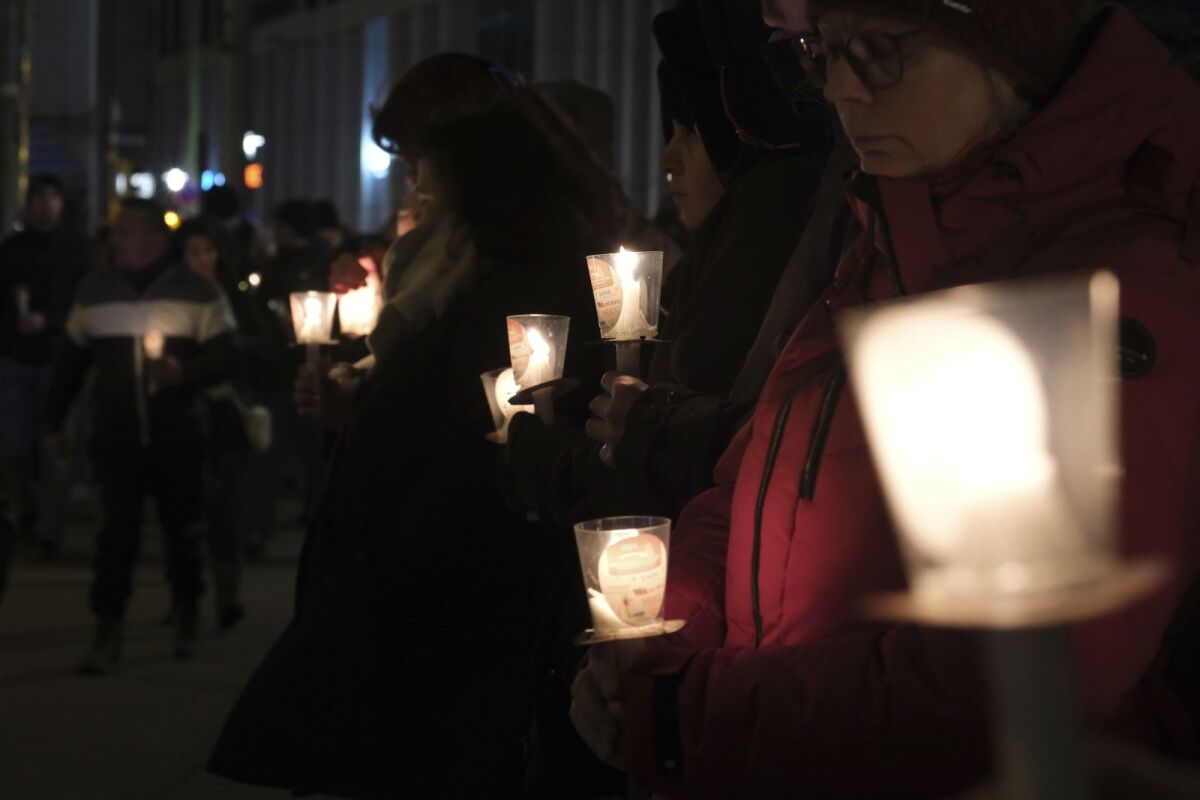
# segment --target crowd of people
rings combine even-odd
[[[986,782],[994,771],[986,675],[971,634],[861,618],[860,598],[906,587],[904,564],[848,378],[836,325],[841,311],[966,284],[1110,270],[1121,283],[1122,352],[1145,357],[1121,371],[1119,547],[1124,556],[1160,556],[1175,570],[1150,598],[1072,629],[1072,670],[1088,730],[1181,761],[1200,761],[1200,505],[1191,483],[1200,471],[1200,384],[1190,359],[1200,345],[1200,85],[1126,8],[1068,1],[682,0],[654,19],[664,139],[661,157],[684,243],[634,210],[612,170],[612,106],[602,94],[574,83],[535,84],[478,57],[443,53],[412,66],[374,113],[374,139],[407,166],[408,198],[382,236],[357,238],[342,227],[332,203],[290,200],[272,210],[268,250],[229,189],[206,192],[203,212],[172,235],[153,201],[127,200],[110,228],[111,264],[89,268],[81,245],[57,228],[63,188],[50,177],[31,181],[24,230],[0,246],[0,322],[7,517],[52,556],[62,524],[44,498],[66,491],[82,429],[103,511],[90,601],[98,632],[80,667],[91,674],[116,670],[145,497],[154,497],[162,525],[178,657],[195,657],[206,553],[221,627],[240,621],[239,561],[263,549],[291,466],[302,492],[306,531],[291,620],[249,681],[217,740],[208,769],[232,780],[336,797],[617,797],[636,787],[667,797],[916,797],[956,795]],[[571,526],[586,519],[651,514],[674,520],[664,614],[687,625],[670,635],[580,647],[575,639],[591,620]],[[612,369],[613,351],[588,345],[599,325],[585,257],[624,248],[666,252],[660,334],[633,375]],[[583,387],[558,399],[554,419],[519,412],[499,445],[479,375],[510,362],[506,317],[527,312],[571,317],[565,372]],[[370,334],[328,348],[314,365],[292,346],[287,298],[292,292],[378,290],[379,316]]]

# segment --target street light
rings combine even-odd
[[[191,178],[185,171],[177,167],[173,167],[162,175],[164,183],[169,191],[173,193],[177,193],[183,190]]]
[[[265,137],[251,130],[244,133],[242,140],[242,146],[245,157],[248,161],[252,161],[256,159],[258,150],[262,148],[266,142]]]

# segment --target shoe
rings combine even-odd
[[[121,621],[109,620],[101,620],[97,626],[96,639],[80,661],[79,670],[82,674],[96,675],[112,673],[117,667],[121,657]]]
[[[198,651],[198,615],[195,609],[187,610],[181,609],[177,611],[174,645],[174,655],[177,660],[191,660],[197,657]]]

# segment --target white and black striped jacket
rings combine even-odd
[[[177,264],[171,264],[139,295],[130,281],[117,269],[100,269],[86,275],[79,284],[65,325],[66,337],[56,358],[47,403],[47,425],[52,432],[59,429],[90,368],[96,372],[92,394],[94,441],[98,444],[150,444],[205,435],[202,388],[233,378],[237,366],[236,325],[227,300],[216,283]],[[152,391],[146,366],[145,335],[153,330],[163,335],[163,356],[172,356],[182,364],[182,385]]]

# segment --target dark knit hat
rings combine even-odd
[[[663,57],[658,73],[665,132],[669,139],[672,118],[696,127],[716,170],[725,178],[733,177],[779,150],[807,150],[825,146],[829,139],[828,111],[816,105],[797,111],[790,96],[778,89],[760,52],[771,33],[763,22],[760,0],[679,0],[675,9],[661,13],[654,18],[653,31]]]
[[[956,46],[968,55],[1010,77],[1027,95],[1036,100],[1049,96],[1060,82],[1083,23],[1079,0],[808,0],[808,17],[814,25],[823,14],[833,11],[844,11],[870,14],[907,21],[929,28],[950,44]]]

